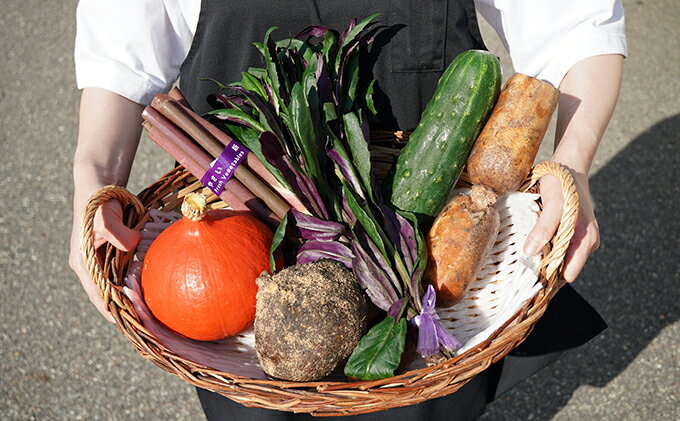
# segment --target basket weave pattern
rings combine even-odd
[[[546,162],[536,165],[519,191],[535,192],[537,180],[546,175],[553,175],[560,181],[564,198],[564,211],[559,227],[552,240],[543,251],[539,272],[539,280],[544,287],[513,316],[484,342],[460,355],[434,366],[411,370],[397,376],[382,380],[354,382],[343,379],[334,379],[302,383],[250,378],[213,369],[186,359],[166,349],[143,325],[130,300],[125,293],[123,280],[133,260],[133,253],[121,252],[110,245],[94,250],[93,220],[96,210],[105,200],[118,199],[126,208],[126,224],[139,230],[150,220],[149,209],[172,210],[178,207],[184,195],[192,191],[208,192],[197,180],[181,167],[175,168],[136,196],[122,188],[113,186],[104,187],[91,198],[83,213],[81,244],[88,269],[118,327],[140,354],[161,368],[196,386],[217,392],[246,406],[307,413],[319,416],[354,415],[415,404],[455,392],[472,378],[503,357],[525,339],[546,308],[550,299],[559,289],[563,282],[559,276],[566,251],[573,233],[578,206],[578,199],[571,175],[564,167],[554,163]],[[218,202],[212,205],[218,207],[224,205]],[[211,202],[218,199],[212,194]]]

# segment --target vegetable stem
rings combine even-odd
[[[210,157],[205,151],[195,144],[180,130],[159,112],[149,106],[142,113],[145,122],[144,126],[148,131],[149,138],[156,143],[188,170],[192,174],[200,180],[210,166]],[[219,197],[227,203],[232,209],[240,211],[251,211],[264,222],[271,226],[276,226],[279,220],[266,205],[236,179],[232,178],[227,182],[223,191]]]
[[[151,106],[158,111],[184,131],[204,148],[214,158],[218,158],[224,149],[224,146],[203,126],[196,121],[183,107],[183,106],[168,96],[163,94],[158,94],[153,100]],[[278,217],[282,218],[291,207],[286,203],[272,191],[245,166],[240,165],[236,167],[234,175],[240,181],[256,196],[263,200]]]
[[[259,178],[270,187],[291,207],[302,213],[310,214],[309,211],[289,188],[283,186],[267,169],[254,153],[249,152],[246,156],[245,161],[241,164],[246,166]],[[229,144],[232,138],[224,132],[204,118],[195,113],[190,107],[182,93],[176,86],[167,95],[183,107],[183,110],[225,147]]]

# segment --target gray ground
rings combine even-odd
[[[71,167],[77,128],[78,92],[75,87],[72,54],[75,1],[49,2],[27,0],[3,2],[0,18],[0,137],[0,193],[0,350],[0,420],[44,420],[201,419],[202,415],[192,387],[140,358],[115,328],[104,321],[90,304],[67,264],[70,225]],[[603,238],[600,250],[594,255],[577,283],[577,289],[599,309],[611,326],[604,334],[520,386],[490,406],[484,420],[664,420],[679,419],[680,299],[677,286],[680,279],[680,221],[677,209],[679,195],[680,89],[680,4],[673,0],[625,0],[630,55],[619,106],[601,147],[591,178]],[[135,192],[159,177],[172,162],[146,140],[140,150],[130,187]],[[497,42],[487,32],[492,50],[498,51]]]

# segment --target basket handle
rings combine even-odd
[[[121,202],[123,207],[130,205],[134,206],[136,213],[139,218],[146,214],[147,210],[138,197],[122,187],[111,185],[102,187],[91,196],[86,205],[81,216],[81,232],[80,236],[81,246],[81,252],[84,258],[87,269],[93,281],[100,291],[100,295],[104,301],[107,308],[111,297],[111,285],[104,273],[104,271],[99,262],[96,249],[94,245],[94,220],[96,212],[101,205],[108,200],[115,199]]]
[[[535,166],[520,190],[526,191],[533,186],[545,175],[552,175],[557,178],[560,183],[564,200],[563,211],[559,226],[555,234],[552,239],[552,248],[543,258],[541,262],[541,268],[545,268],[546,272],[546,277],[549,283],[555,283],[557,287],[553,289],[555,294],[559,288],[565,282],[560,274],[566,253],[575,230],[575,226],[579,205],[579,198],[575,186],[573,177],[569,170],[564,166],[556,162],[545,161]]]

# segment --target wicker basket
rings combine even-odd
[[[434,366],[412,370],[388,379],[358,382],[342,379],[301,383],[252,378],[220,371],[188,360],[165,348],[142,324],[123,288],[123,279],[133,259],[133,253],[122,252],[109,245],[95,251],[93,244],[93,221],[96,210],[105,200],[116,199],[129,206],[126,211],[126,224],[139,230],[149,219],[148,209],[176,209],[187,192],[206,189],[182,167],[174,169],[136,196],[121,188],[111,186],[101,189],[90,200],[83,213],[82,236],[83,251],[89,272],[100,291],[105,304],[112,314],[119,328],[140,354],[166,371],[176,375],[193,385],[219,393],[246,406],[307,413],[318,416],[354,415],[415,404],[455,392],[472,378],[503,357],[525,339],[544,312],[551,297],[558,291],[562,284],[559,274],[574,228],[578,205],[578,199],[571,175],[564,167],[554,163],[545,162],[534,167],[520,191],[535,191],[537,182],[542,176],[550,174],[560,179],[565,205],[560,225],[550,244],[544,248],[538,277],[543,288],[484,342],[460,355]]]

